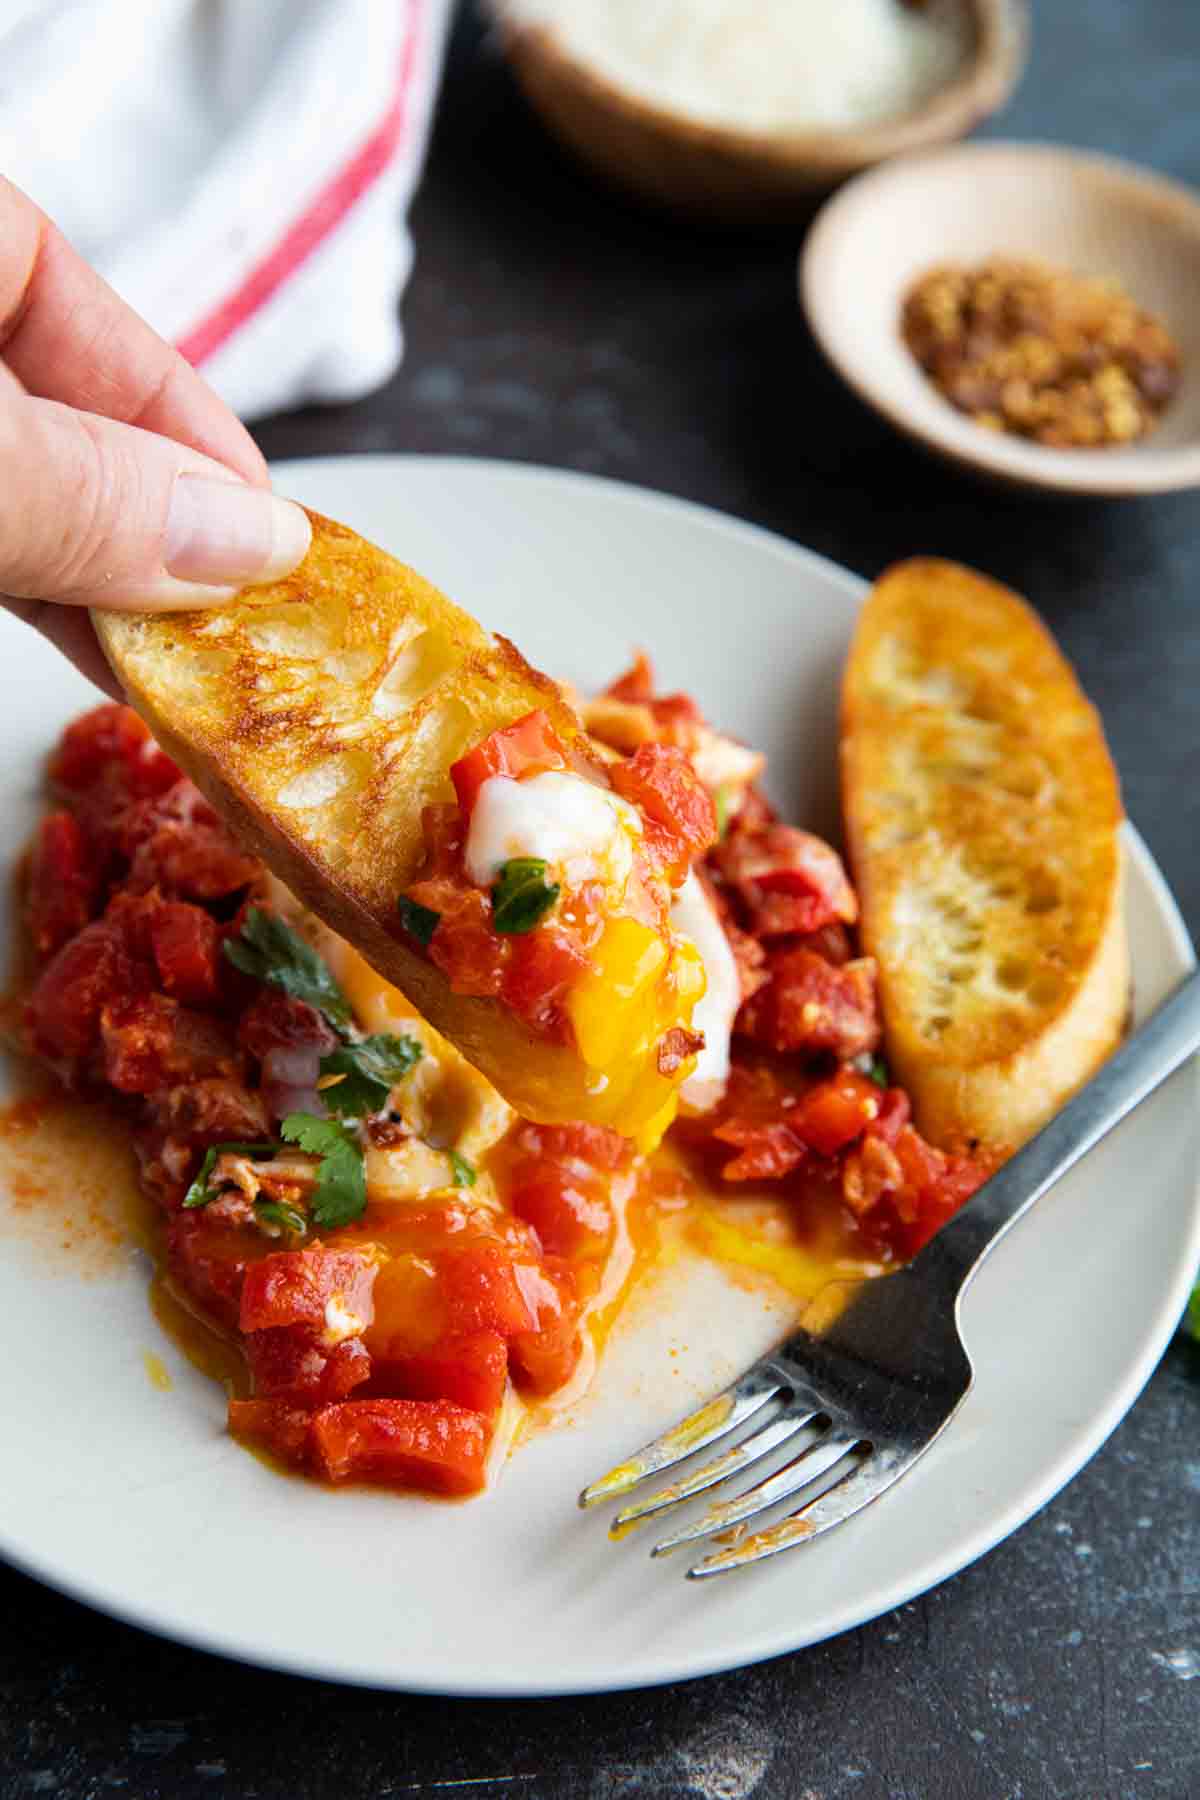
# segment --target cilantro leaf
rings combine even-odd
[[[547,862],[541,858],[519,857],[509,860],[502,865],[492,890],[493,924],[497,933],[508,935],[525,934],[534,928],[557,901],[561,886],[546,880]]]
[[[870,1080],[881,1088],[886,1089],[891,1085],[890,1073],[886,1062],[882,1057],[877,1055],[871,1059],[870,1065],[866,1072]]]
[[[255,1205],[255,1213],[258,1218],[276,1226],[282,1231],[302,1236],[307,1230],[307,1219],[299,1209],[286,1202],[256,1200]]]
[[[465,1157],[455,1150],[450,1150],[448,1156],[451,1167],[454,1187],[467,1188],[474,1186],[477,1178],[477,1172],[473,1164]]]
[[[335,1028],[343,1030],[353,1022],[350,1005],[323,959],[277,915],[259,908],[249,909],[239,938],[226,938],[223,951],[230,962],[243,973],[270,984],[318,1009]]]
[[[272,1143],[248,1143],[226,1142],[210,1146],[206,1151],[197,1174],[188,1188],[183,1201],[184,1208],[193,1209],[205,1206],[217,1196],[217,1191],[209,1186],[209,1181],[218,1158],[224,1154],[248,1156],[258,1160],[273,1158],[280,1146]]]
[[[428,947],[442,915],[403,895],[397,900],[397,906],[404,929],[424,947]]]
[[[312,1114],[296,1113],[285,1118],[280,1128],[282,1138],[321,1160],[311,1204],[311,1216],[314,1223],[324,1228],[334,1228],[351,1222],[365,1211],[367,1201],[363,1153],[355,1137],[341,1121],[321,1119]]]
[[[381,1111],[386,1104],[392,1087],[409,1072],[422,1055],[422,1048],[419,1040],[407,1035],[376,1034],[356,1043],[344,1044],[320,1059],[321,1076],[341,1076],[337,1082],[321,1089],[321,1097],[331,1111],[344,1117],[357,1117]]]

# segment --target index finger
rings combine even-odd
[[[268,482],[265,462],[245,428],[184,358],[131,309],[71,247],[52,222],[21,190],[0,176],[0,357],[30,393],[169,437],[223,463],[256,486]]]

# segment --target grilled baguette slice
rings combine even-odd
[[[651,1068],[598,1086],[574,1050],[536,1036],[497,1001],[452,994],[441,972],[415,952],[400,927],[396,900],[415,877],[423,857],[422,807],[455,798],[447,770],[456,759],[494,730],[537,708],[543,708],[566,745],[585,742],[581,723],[554,682],[531,667],[510,642],[489,633],[409,568],[334,521],[310,513],[314,541],[302,566],[284,581],[249,589],[215,610],[163,614],[93,613],[100,641],[133,706],[236,833],[320,918],[355,947],[526,1116],[549,1122],[588,1119],[632,1132],[670,1100],[674,1085]]]
[[[1038,1129],[1108,1056],[1119,1041],[1128,1011],[1129,968],[1123,911],[1120,790],[1099,719],[1047,630],[1024,600],[995,582],[953,563],[920,558],[892,567],[878,582],[861,613],[844,680],[841,755],[847,840],[861,900],[863,948],[878,961],[887,1050],[896,1077],[910,1092],[920,1130],[944,1148],[1015,1149]]]

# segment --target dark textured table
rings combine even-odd
[[[88,1800],[359,1800],[414,1794],[484,1800],[690,1800],[1144,1800],[1200,1793],[1200,1350],[1178,1341],[1110,1443],[1052,1504],[999,1549],[931,1594],[836,1641],[769,1664],[673,1688],[583,1701],[464,1703],[350,1691],[247,1670],[155,1641],[0,1570],[0,1796]],[[866,574],[915,550],[957,555],[1016,585],[1039,603],[1102,709],[1135,819],[1167,874],[1193,930],[1200,929],[1200,786],[1195,723],[1200,671],[1200,503],[1193,495],[1118,504],[1036,503],[984,490],[922,459],[849,398],[822,364],[795,313],[793,241],[738,241],[672,225],[600,192],[563,161],[526,114],[468,15],[455,40],[428,177],[416,212],[417,270],[405,307],[408,359],[390,387],[358,406],[273,420],[259,434],[271,456],[374,450],[451,451],[569,465],[687,495],[773,528]],[[1200,11],[1195,0],[1041,0],[1032,70],[995,134],[1074,141],[1122,153],[1200,186]]]

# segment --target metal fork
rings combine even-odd
[[[654,1545],[653,1556],[718,1535],[724,1544],[687,1571],[692,1579],[717,1575],[812,1541],[851,1518],[893,1486],[935,1442],[964,1401],[974,1376],[958,1327],[959,1302],[980,1264],[1018,1218],[1200,1046],[1200,973],[1196,970],[1050,1123],[992,1177],[904,1269],[854,1288],[842,1309],[806,1310],[804,1326],[744,1372],[731,1386],[583,1491],[582,1507],[623,1496],[648,1477],[671,1469],[755,1418],[758,1426],[712,1460],[618,1513],[612,1534],[719,1486],[787,1445],[798,1451],[785,1465],[730,1499],[719,1501]],[[810,1493],[780,1521],[747,1537],[747,1521],[809,1488]]]

